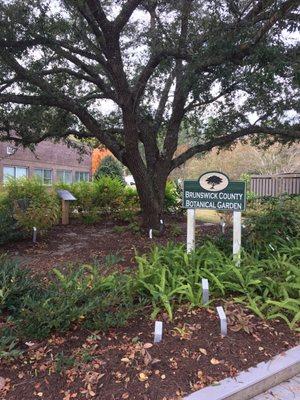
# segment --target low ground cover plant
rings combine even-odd
[[[83,325],[89,329],[102,329],[125,324],[127,319],[146,306],[151,306],[153,319],[160,311],[166,312],[171,320],[178,305],[185,304],[194,307],[202,306],[202,296],[201,279],[205,278],[209,279],[211,300],[217,299],[226,300],[231,299],[246,306],[263,319],[281,318],[293,329],[298,329],[300,318],[300,273],[299,269],[300,257],[300,239],[296,238],[289,242],[283,240],[275,251],[267,248],[260,258],[254,253],[243,252],[240,267],[236,266],[235,261],[209,241],[188,255],[184,246],[180,245],[170,244],[165,247],[156,247],[148,254],[136,257],[138,268],[134,273],[115,273],[102,276],[97,266],[86,265],[72,267],[64,273],[56,270],[46,280],[38,277],[31,279],[30,274],[19,267],[15,261],[10,261],[3,256],[0,260],[0,311],[6,322],[2,326],[1,331],[0,352],[7,355],[8,349],[16,351],[15,345],[20,340],[41,339],[47,337],[54,332],[67,330],[74,324]]]
[[[133,304],[132,287],[133,281],[129,275],[111,274],[107,276],[102,276],[97,266],[86,265],[70,267],[64,274],[55,269],[47,279],[37,276],[33,279],[28,271],[19,267],[16,261],[8,260],[4,255],[0,259],[0,318],[6,316],[6,324],[1,325],[0,353],[8,350],[12,342],[46,338],[53,332],[57,331],[64,332],[74,323],[83,325],[89,329],[105,329],[109,327],[123,325],[136,309]]]
[[[139,268],[138,266],[137,278],[140,285],[140,293],[151,299],[153,306],[153,316],[163,308],[172,319],[174,306],[179,303],[188,303],[192,306],[200,306],[202,294],[201,283],[202,278],[207,278],[210,283],[210,293],[215,298],[224,298],[233,297],[236,302],[241,302],[262,318],[283,318],[293,330],[300,322],[300,273],[299,269],[300,257],[300,238],[288,242],[284,241],[277,245],[276,251],[266,247],[262,257],[258,257],[256,253],[249,253],[243,252],[240,266],[236,266],[235,261],[212,243],[208,242],[191,254],[186,254],[185,247],[171,244],[166,247],[156,248],[148,255],[137,257]]]

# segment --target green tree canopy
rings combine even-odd
[[[0,102],[1,140],[13,140],[24,145],[31,145],[47,138],[67,138],[71,134],[80,139],[95,139],[106,146],[131,172],[135,180],[141,203],[145,225],[154,227],[158,225],[162,210],[164,189],[169,173],[195,154],[217,147],[229,146],[238,139],[251,137],[254,143],[264,141],[267,145],[275,141],[288,142],[300,138],[299,118],[296,113],[299,106],[299,45],[286,38],[297,30],[299,23],[299,0],[223,0],[181,0],[175,1],[149,0],[3,0],[0,6],[1,31],[0,36]],[[180,132],[184,132],[190,147],[180,155],[174,157]]]
[[[118,178],[120,181],[124,182],[124,177],[122,165],[115,158],[111,156],[108,156],[104,157],[96,171],[94,177],[96,179],[100,178],[102,176],[109,176],[114,178]]]

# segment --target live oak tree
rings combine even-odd
[[[299,106],[299,46],[290,38],[299,23],[299,0],[175,0],[3,0],[0,6],[0,66],[1,140],[13,140],[18,144],[30,146],[49,138],[68,140],[70,136],[103,144],[130,170],[135,180],[141,204],[144,226],[157,228],[161,217],[165,184],[170,172],[198,153],[205,152],[215,147],[231,146],[238,139],[251,137],[254,143],[264,142],[268,144],[278,141],[287,143],[300,138],[299,120],[296,113]],[[189,147],[182,154],[175,156],[179,138],[183,135]]]
[[[214,189],[215,186],[221,184],[223,180],[218,176],[214,175],[212,176],[210,176],[206,181],[207,183],[211,185],[211,189]]]

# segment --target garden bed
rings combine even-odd
[[[135,252],[143,253],[149,250],[149,248],[156,244],[165,245],[168,241],[185,243],[186,239],[186,221],[184,216],[177,217],[168,217],[166,234],[160,237],[154,236],[151,241],[147,235],[138,231],[134,232],[138,225],[123,224],[118,225],[110,219],[104,220],[93,225],[87,225],[75,220],[68,226],[56,225],[44,236],[38,237],[38,241],[35,245],[30,239],[21,240],[0,246],[0,253],[7,253],[11,256],[17,258],[22,266],[28,267],[35,272],[44,273],[50,271],[55,267],[63,267],[67,264],[72,263],[93,263],[97,262],[102,269],[113,267],[121,271],[135,266]],[[218,225],[203,224],[201,227],[201,235],[208,234],[220,234],[220,229]],[[171,228],[176,225],[176,232]],[[114,254],[116,257],[109,257]]]
[[[180,399],[187,394],[225,378],[234,376],[238,373],[296,345],[299,339],[284,323],[276,321],[266,323],[237,306],[229,305],[227,310],[231,323],[227,337],[220,337],[219,322],[214,308],[202,308],[191,311],[181,307],[176,313],[173,322],[168,322],[164,313],[159,318],[164,321],[164,334],[162,343],[153,345],[153,334],[154,324],[145,310],[139,318],[132,320],[123,328],[111,329],[105,333],[92,332],[75,327],[64,336],[52,336],[49,340],[40,342],[28,342],[24,344],[25,352],[18,361],[1,361],[0,374],[0,386],[2,390],[2,398],[8,400],[29,400],[41,398],[46,400],[95,399],[103,400],[140,399],[147,400]]]

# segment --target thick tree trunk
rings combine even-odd
[[[160,203],[158,199],[153,193],[152,191],[143,191],[143,194],[138,197],[140,197],[140,201],[142,216],[142,226],[146,229],[150,229],[161,230],[160,221],[162,219],[163,209],[163,204]]]
[[[164,203],[164,199],[166,180],[165,173],[164,175],[161,171],[159,175],[150,176],[147,172],[146,180],[138,171],[131,171],[135,180],[140,202],[142,217],[142,224],[143,228],[148,229],[153,229],[157,230],[161,232],[163,227],[160,221],[163,220]]]
[[[139,141],[140,139],[138,126],[134,113],[130,107],[126,106],[123,110],[123,117],[125,132],[125,153],[122,161],[130,170],[134,178],[139,197],[142,214],[142,224],[145,229],[154,229],[161,232],[163,227],[161,223],[164,203],[164,197],[166,182],[170,166],[160,157],[159,153],[153,132],[149,131],[142,138],[145,151],[145,161],[141,156],[139,148]]]

